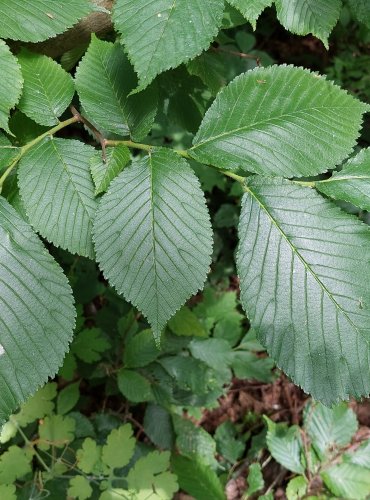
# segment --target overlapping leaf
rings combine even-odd
[[[239,76],[223,90],[219,94],[205,116],[194,141],[194,146],[189,152],[194,158],[204,163],[210,163],[221,168],[235,169],[239,167],[262,175],[295,176],[310,176],[332,168],[348,156],[356,142],[362,122],[362,114],[370,108],[354,98],[322,77],[301,68],[283,65],[256,69]]]
[[[315,183],[315,187],[320,191],[328,196],[337,200],[343,200],[352,204],[364,210],[370,211],[370,149],[363,149],[359,154],[352,158],[346,163],[341,171],[335,173],[328,179],[321,181]]]
[[[306,35],[310,33],[319,38],[323,41],[324,45],[328,48],[328,37],[338,20],[342,4],[341,0],[275,0],[278,18],[285,28],[290,31],[299,35]]]
[[[57,125],[59,117],[65,110],[71,102],[74,92],[74,83],[72,77],[57,63],[52,59],[46,56],[23,50],[18,57],[21,68],[24,81],[24,89],[18,107],[23,113],[36,122],[42,125],[48,126]]]
[[[110,183],[123,169],[130,161],[130,153],[128,148],[124,145],[120,145],[113,148],[109,148],[106,153],[106,161],[104,162],[101,151],[97,151],[95,155],[91,158],[90,165],[92,177],[95,185],[95,194],[97,195],[106,191]]]
[[[252,25],[255,30],[256,27],[256,22],[258,18],[262,12],[265,8],[271,6],[273,0],[229,0],[229,3],[239,10],[243,15]]]
[[[21,160],[18,171],[20,192],[30,221],[34,228],[44,237],[54,244],[77,254],[89,257],[94,256],[91,234],[92,228],[92,221],[95,215],[96,203],[94,196],[94,187],[89,169],[90,160],[94,153],[94,149],[78,141],[62,139],[48,139],[32,149]]]
[[[187,163],[171,150],[159,149],[125,169],[111,184],[108,192],[102,197],[94,226],[94,236],[96,247],[97,258],[106,277],[115,288],[144,313],[150,322],[157,340],[166,323],[190,296],[202,288],[208,272],[212,247],[212,233],[204,197],[197,180]]]
[[[87,0],[63,0],[63,2],[52,0],[13,0],[10,2],[7,0],[0,0],[0,16],[1,20],[0,31],[0,37],[15,40],[20,40],[30,42],[37,42],[45,40],[65,31],[75,24],[92,10],[92,4]]]
[[[281,368],[317,400],[329,405],[340,399],[346,399],[351,395],[358,397],[370,393],[370,379],[366,376],[370,367],[370,290],[368,284],[370,280],[370,235],[369,228],[352,216],[345,213],[314,191],[280,179],[251,178],[244,196],[239,230],[240,242],[237,257],[237,265],[241,283],[241,301],[262,342]]]
[[[148,134],[152,126],[157,110],[157,92],[153,86],[138,95],[129,96],[130,92],[137,86],[137,78],[129,61],[120,45],[100,40],[93,35],[91,43],[76,72],[76,87],[84,110],[98,128],[123,136],[131,135],[135,140],[140,140]]]
[[[31,228],[8,203],[4,198],[0,197],[0,281],[1,285],[0,304],[0,419],[3,423],[15,409],[41,385],[45,383],[48,377],[55,374],[62,362],[73,333],[75,313],[71,291],[66,278],[57,264],[51,257]]]
[[[2,128],[9,132],[8,124],[9,114],[10,110],[15,106],[19,99],[21,94],[23,81],[21,70],[16,58],[14,57],[9,48],[3,40],[0,40],[0,72],[2,76],[0,90],[0,128]]]
[[[161,72],[176,67],[198,55],[209,46],[220,28],[224,9],[224,0],[189,0],[185,1],[167,0],[116,0],[113,12],[113,20],[116,28],[122,35],[122,41],[139,77],[140,83],[140,88],[144,88]]]

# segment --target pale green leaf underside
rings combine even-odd
[[[346,163],[341,171],[335,172],[331,178],[321,181],[315,183],[315,187],[320,191],[330,197],[337,200],[343,200],[352,204],[364,210],[370,211],[370,149],[363,149],[359,154],[352,158]]]
[[[230,4],[240,11],[246,19],[250,22],[255,30],[257,20],[265,8],[271,6],[273,0],[228,0]]]
[[[370,493],[370,475],[369,470],[358,465],[346,463],[333,466],[321,473],[323,479],[325,484],[336,497],[359,500],[367,498]]]
[[[92,176],[95,186],[95,194],[97,195],[106,191],[110,183],[123,169],[130,161],[130,153],[128,148],[124,145],[120,145],[116,147],[110,148],[106,151],[106,160],[104,163],[101,151],[97,151],[91,159],[90,162],[90,167]]]
[[[157,340],[166,323],[185,302],[192,295],[203,287],[211,261],[212,243],[212,233],[204,196],[195,175],[185,161],[172,151],[163,149],[158,149],[148,156],[128,167],[113,181],[100,203],[94,225],[94,236],[97,259],[105,275],[112,285],[141,311],[148,318]]]
[[[275,0],[276,9],[278,18],[282,25],[288,30],[299,35],[306,35],[310,33],[322,40],[327,49],[328,47],[328,38],[339,18],[341,8],[342,4],[341,0]]]
[[[282,465],[287,469],[298,474],[304,473],[305,469],[301,462],[302,444],[298,426],[293,426],[288,428],[283,424],[276,424],[268,418],[266,418],[268,429],[266,440],[268,448],[272,456]]]
[[[41,125],[50,126],[55,125],[59,122],[58,118],[65,110],[71,102],[74,92],[74,83],[72,77],[57,63],[49,57],[23,50],[18,57],[21,68],[24,81],[24,86],[21,98],[17,107],[26,115]]]
[[[135,140],[140,140],[148,134],[153,124],[157,110],[157,97],[155,88],[150,88],[139,95],[128,96],[137,85],[137,78],[132,67],[120,45],[100,40],[93,35],[91,43],[76,72],[76,87],[84,110],[98,128],[123,136],[131,135]]]
[[[366,375],[370,367],[370,287],[370,232],[368,227],[352,216],[345,213],[311,189],[302,187],[281,179],[252,178],[244,197],[239,229],[240,242],[237,257],[237,265],[241,283],[241,301],[261,341],[277,364],[298,384],[316,399],[328,404],[354,396],[368,395],[370,388],[370,380]]]
[[[49,254],[31,228],[17,213],[4,198],[0,197],[0,281],[1,285],[0,306],[0,422],[6,420],[15,409],[51,376],[55,374],[62,362],[73,333],[75,314],[71,290],[62,270]]]
[[[0,95],[0,128],[2,128],[9,132],[8,124],[9,114],[10,110],[15,106],[19,99],[21,94],[23,81],[21,70],[16,58],[15,58],[6,44],[3,40],[0,40],[0,72],[1,76]]]
[[[20,192],[27,214],[32,225],[41,235],[56,245],[75,253],[92,258],[94,254],[91,235],[93,219],[95,215],[96,203],[94,196],[94,187],[89,168],[90,160],[94,153],[94,148],[75,140],[57,139],[48,139],[32,149],[22,159],[20,163],[18,173]]]
[[[224,0],[189,0],[185,1],[171,0],[116,0],[113,12],[113,20],[116,28],[122,35],[122,41],[139,77],[141,88],[145,88],[158,74],[168,69],[176,67],[200,54],[203,50],[207,49],[217,34],[221,26],[224,8]]]
[[[362,122],[362,115],[368,107],[322,77],[301,68],[283,65],[253,70],[239,76],[224,89],[219,94],[205,116],[189,153],[197,160],[204,163],[210,163],[221,168],[234,169],[239,167],[263,175],[273,175],[285,177],[311,176],[334,167],[348,156],[356,142]]]
[[[0,30],[0,37],[29,42],[37,42],[45,40],[65,31],[75,24],[92,10],[92,4],[87,0],[45,0],[0,0],[0,17],[1,21]]]

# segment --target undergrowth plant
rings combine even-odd
[[[142,379],[155,358],[165,371],[178,370],[180,360],[166,360],[166,329],[180,328],[185,302],[203,288],[212,263],[213,235],[206,200],[196,173],[206,170],[217,172],[239,184],[235,189],[243,192],[236,258],[243,307],[256,335],[278,366],[317,400],[330,405],[340,400],[369,394],[370,234],[367,224],[339,208],[335,200],[344,200],[364,211],[370,209],[370,151],[365,149],[353,155],[364,115],[370,108],[315,72],[288,65],[271,65],[268,57],[255,51],[253,34],[241,29],[232,40],[226,29],[254,23],[271,1],[229,0],[191,0],[181,1],[115,0],[111,13],[101,2],[34,0],[11,2],[0,0],[0,63],[2,82],[0,90],[0,192],[0,417],[4,423],[17,407],[56,373],[69,349],[75,326],[76,311],[68,279],[54,255],[57,247],[97,262],[106,280],[147,319],[151,330],[137,335],[148,345],[147,360],[136,366],[135,356],[118,375],[124,395],[137,383],[136,397],[147,401],[153,388]],[[341,12],[341,1],[278,0],[273,3],[280,23],[296,34],[312,33],[328,45],[328,38]],[[58,61],[40,52],[49,50],[41,42],[64,33],[82,18],[98,14],[114,26],[66,50]],[[221,389],[219,368],[232,369],[235,356],[220,344],[193,341],[187,348],[195,367],[200,359],[214,372],[199,396]],[[364,24],[370,25],[368,2],[351,0],[348,5]],[[235,63],[225,64],[225,54],[241,54]],[[182,392],[195,383],[191,378],[178,384]]]

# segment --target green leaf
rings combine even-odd
[[[0,127],[11,133],[8,126],[9,112],[17,103],[21,95],[23,82],[21,69],[16,59],[4,41],[0,39],[0,69],[2,77],[0,91]],[[6,0],[0,0],[0,17],[1,15],[1,5]],[[3,26],[1,22],[0,33]]]
[[[254,463],[250,465],[247,480],[248,484],[247,495],[252,495],[264,488],[264,481],[262,473],[261,465],[258,463]]]
[[[368,469],[353,464],[343,463],[332,467],[321,473],[321,476],[328,489],[335,495],[342,498],[361,500],[367,498],[370,493],[370,475]]]
[[[17,107],[27,116],[39,124],[47,126],[52,126],[58,124],[58,118],[70,104],[74,94],[74,83],[70,74],[63,70],[61,66],[52,59],[46,56],[33,53],[24,49],[17,57],[21,68],[24,81],[23,93]]]
[[[0,498],[3,500],[17,500],[16,491],[16,487],[14,484],[8,485],[4,484],[0,484]]]
[[[186,336],[207,337],[207,333],[202,325],[196,316],[188,307],[184,306],[169,320],[168,326],[172,332],[176,335],[181,336]]]
[[[154,340],[153,335],[150,329],[148,329],[140,332],[130,339],[130,340],[125,346],[123,358],[125,367],[130,368],[137,368],[145,366],[156,360],[161,353],[157,347]]]
[[[32,453],[28,453],[26,450],[14,445],[9,447],[7,451],[1,454],[0,459],[0,484],[10,484],[32,472],[31,463],[32,457]]]
[[[152,327],[155,338],[159,341],[161,332],[166,323],[190,296],[202,288],[208,272],[211,260],[212,242],[212,233],[205,201],[197,179],[187,163],[174,152],[166,149],[157,149],[148,156],[128,167],[113,181],[107,193],[102,197],[97,213],[94,226],[94,235],[97,259],[106,277],[119,293],[136,306],[148,319]]]
[[[89,480],[82,476],[76,476],[71,478],[69,482],[69,487],[67,491],[69,497],[72,497],[79,500],[86,500],[91,498],[93,491],[90,485]]]
[[[366,440],[355,452],[349,453],[344,455],[345,460],[351,463],[365,467],[370,469],[370,440]]]
[[[232,5],[240,11],[246,19],[250,22],[254,29],[256,29],[256,22],[259,17],[265,8],[272,5],[272,0],[228,0],[231,5]]]
[[[137,499],[144,500],[149,498],[155,500],[162,500],[174,498],[174,494],[179,490],[176,476],[168,471],[170,464],[170,452],[165,452],[153,451],[138,460],[128,474],[127,479],[129,489],[138,492]]]
[[[358,424],[356,416],[352,409],[348,408],[346,404],[342,403],[332,408],[328,408],[320,404],[311,403],[305,410],[305,428],[316,451],[321,459],[324,459],[327,453],[335,446],[344,446],[350,443],[358,428]]]
[[[76,382],[67,386],[58,393],[57,404],[57,414],[63,415],[67,413],[74,408],[78,401],[80,396],[79,388],[80,382]]]
[[[110,148],[106,151],[106,161],[104,162],[101,151],[97,151],[90,161],[91,174],[95,185],[95,194],[97,195],[106,191],[111,181],[123,170],[130,160],[130,153],[128,148],[122,144],[116,147]]]
[[[56,245],[75,253],[92,258],[94,254],[91,235],[92,223],[97,206],[94,195],[94,188],[89,169],[89,161],[95,151],[92,147],[75,140],[58,139],[50,138],[31,149],[22,159],[19,165],[18,174],[20,192],[31,224],[41,235]]]
[[[94,34],[89,47],[78,67],[76,73],[76,87],[84,110],[98,128],[123,136],[131,135],[135,140],[140,140],[148,134],[151,129],[157,110],[157,97],[155,88],[151,87],[139,95],[129,96],[130,92],[137,86],[137,78],[132,67],[120,45],[100,40]]]
[[[341,0],[275,0],[278,18],[285,28],[293,33],[300,35],[306,35],[310,33],[322,40],[328,50],[328,38],[339,18],[342,5]]]
[[[33,422],[51,414],[55,407],[53,400],[57,394],[57,384],[53,382],[47,384],[36,392],[36,394],[27,400],[21,407],[19,412],[12,416],[12,420],[15,420],[19,426],[24,427]]]
[[[131,402],[135,403],[153,400],[154,398],[152,391],[151,384],[149,380],[139,373],[133,370],[121,369],[118,373],[117,381],[119,389],[124,396]]]
[[[267,445],[270,452],[274,459],[288,470],[301,474],[305,473],[305,468],[301,461],[301,456],[303,449],[302,442],[300,434],[300,430],[298,426],[292,426],[288,428],[285,424],[277,424],[265,416],[264,418],[267,424],[268,428],[266,439]]]
[[[104,338],[100,329],[96,328],[82,330],[76,337],[71,347],[71,352],[75,354],[78,358],[87,363],[93,363],[98,361],[102,358],[101,354],[110,348],[109,342]]]
[[[116,30],[122,34],[122,41],[139,77],[140,83],[140,88],[144,88],[160,73],[169,69],[174,68],[198,55],[209,46],[217,34],[221,25],[224,7],[224,0],[188,0],[184,2],[176,2],[176,0],[159,0],[155,2],[148,0],[116,0],[113,12],[113,19]]]
[[[259,179],[254,177],[250,179],[244,196],[239,231],[240,241],[237,256],[237,266],[241,284],[241,301],[257,333],[259,339],[279,366],[298,384],[316,399],[328,405],[347,398],[351,395],[358,397],[369,393],[370,381],[364,375],[369,369],[369,346],[368,342],[370,311],[370,267],[362,265],[370,259],[370,235],[369,228],[352,216],[345,213],[312,190],[281,179]]]
[[[60,415],[51,415],[42,420],[39,425],[39,438],[38,447],[43,450],[48,450],[50,446],[54,446],[57,448],[63,448],[74,439],[75,421],[73,418],[67,417]]]
[[[0,28],[0,37],[29,42],[38,42],[52,37],[65,31],[70,28],[89,13],[92,9],[91,3],[87,0],[63,0],[63,2],[44,0],[27,0],[26,4],[23,0],[13,0],[10,4],[8,0],[0,0],[0,17],[2,21]]]
[[[155,404],[149,403],[146,408],[144,419],[144,425],[145,433],[156,446],[162,449],[172,449],[174,442],[174,432],[171,417],[167,410],[162,407]]]
[[[198,460],[190,459],[177,455],[172,457],[171,463],[173,470],[177,476],[180,488],[182,489],[198,500],[221,500],[225,500],[226,498],[223,487],[216,473],[208,466]]]
[[[339,172],[335,172],[330,178],[325,180],[316,182],[315,186],[319,191],[332,198],[338,200],[343,200],[352,204],[364,210],[370,211],[370,148],[361,150],[361,152],[346,162],[343,167]]]
[[[125,467],[129,462],[133,455],[136,442],[135,438],[133,436],[133,430],[131,424],[125,424],[116,429],[112,430],[107,439],[107,444],[102,447],[102,460],[110,469]]]
[[[242,379],[252,379],[268,383],[273,381],[273,375],[272,371],[275,365],[274,361],[269,357],[260,357],[253,352],[241,350],[236,350],[234,353],[232,364],[231,366],[237,378]]]
[[[287,486],[286,492],[287,498],[289,500],[299,500],[302,498],[304,498],[307,492],[308,484],[307,479],[303,476],[297,476],[290,480]]]
[[[191,75],[198,76],[207,87],[209,88],[213,95],[216,95],[219,91],[226,83],[225,73],[225,69],[220,53],[209,51],[203,53],[196,58],[188,62],[187,67],[188,71]]]
[[[355,99],[323,77],[304,69],[291,66],[282,65],[255,69],[239,76],[220,92],[206,114],[189,152],[195,160],[225,169],[240,168],[260,174],[292,177],[311,176],[332,168],[348,156],[356,142],[362,122],[362,115],[369,107]]]
[[[15,146],[13,146],[6,136],[1,133],[0,134],[0,171],[2,170],[10,164],[13,159],[17,156],[19,152],[19,148]]]
[[[357,19],[359,21],[365,24],[369,29],[370,25],[370,6],[367,0],[349,0],[349,5],[351,10],[353,14]]]
[[[190,342],[189,349],[193,357],[202,361],[209,366],[217,370],[217,369],[221,370],[229,366],[232,362],[232,351],[230,345],[226,340],[222,339],[211,338],[205,340],[195,339]]]
[[[1,381],[0,386],[0,421],[6,420],[13,411],[51,377],[55,374],[62,362],[72,337],[75,320],[75,311],[70,287],[61,269],[46,250],[31,228],[9,204],[4,198],[0,197],[0,240],[1,244],[0,279],[2,290],[0,305],[0,343],[1,347],[0,366]]]
[[[237,431],[235,427],[230,421],[226,421],[217,427],[215,434],[215,440],[217,445],[217,449],[218,453],[232,464],[235,464],[238,460],[243,454],[245,450],[245,442],[237,438],[238,436]]]
[[[97,445],[96,441],[89,437],[84,440],[81,449],[77,450],[76,457],[77,455],[77,462],[78,468],[87,474],[93,473],[100,474],[101,472],[101,455],[102,451],[102,447]]]

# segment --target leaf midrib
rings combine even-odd
[[[333,295],[326,286],[320,279],[303,256],[290,240],[288,236],[281,227],[277,220],[275,218],[270,212],[268,208],[258,197],[256,193],[252,190],[250,186],[246,185],[245,184],[244,188],[252,197],[258,204],[262,208],[269,218],[271,222],[277,229],[281,235],[288,244],[294,254],[296,254],[299,259],[304,267],[316,281],[322,289],[328,296],[335,306],[343,315],[358,334],[364,339],[367,344],[369,344],[369,340],[365,337],[346,312],[336,300]]]

